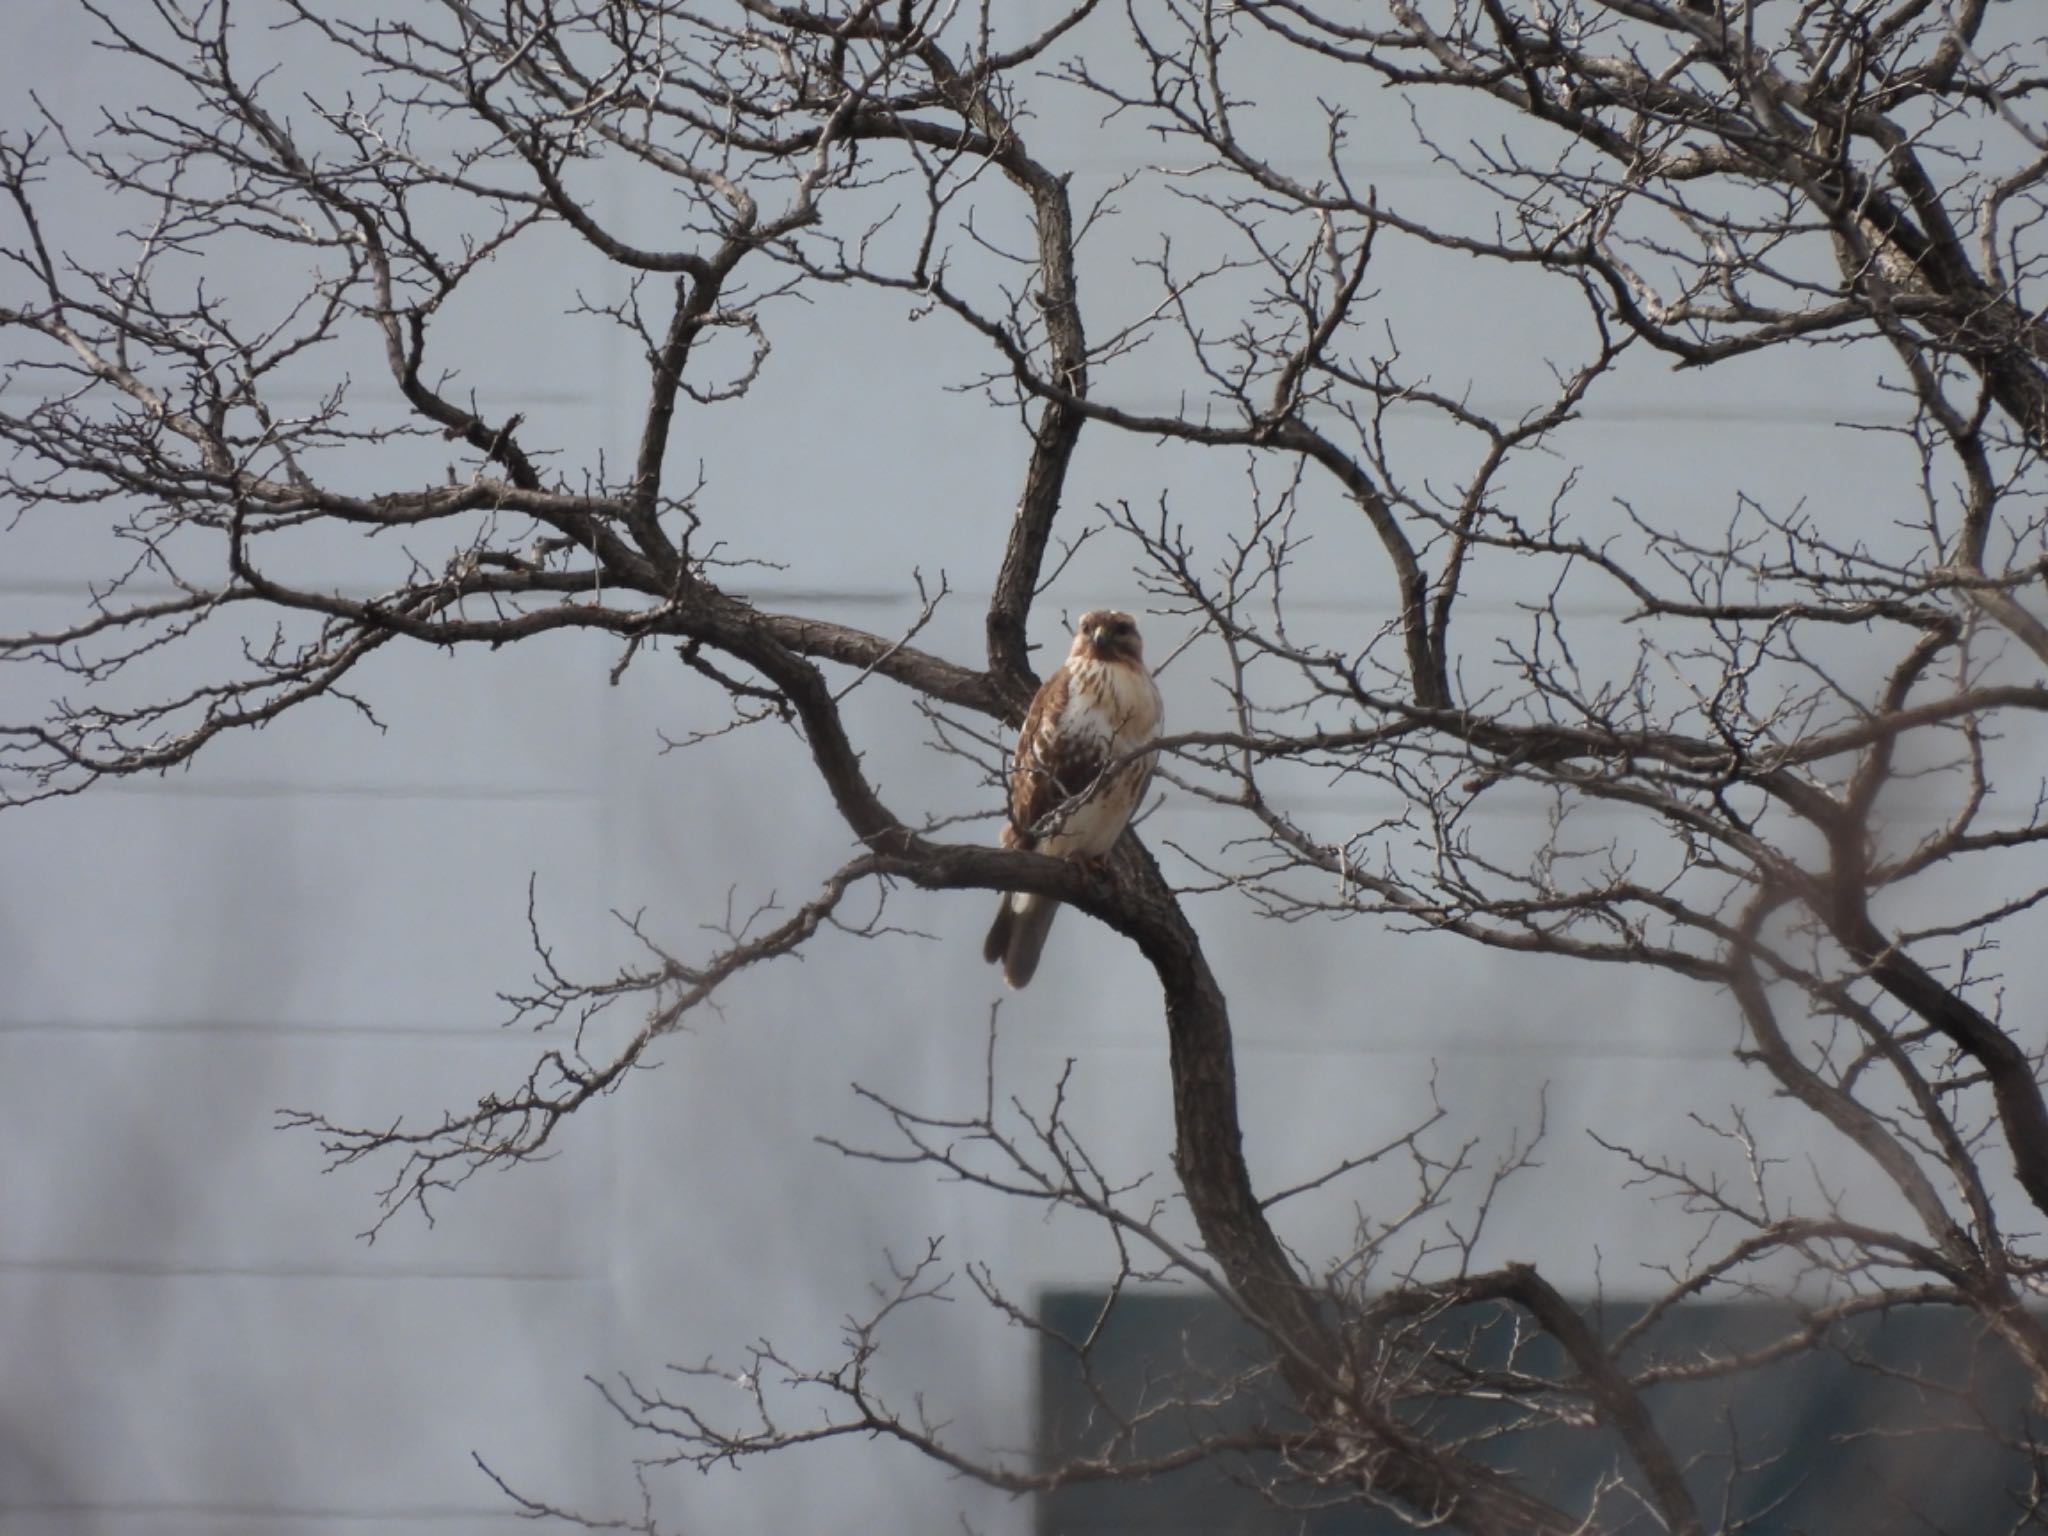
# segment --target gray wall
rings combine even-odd
[[[553,1162],[481,1179],[367,1246],[376,1171],[323,1173],[315,1144],[271,1129],[279,1106],[368,1121],[463,1104],[518,1079],[537,1048],[493,998],[527,977],[526,884],[563,964],[592,973],[627,951],[613,909],[688,952],[728,899],[802,899],[847,839],[788,737],[768,727],[665,756],[656,735],[707,723],[705,690],[655,655],[607,687],[615,647],[562,635],[494,655],[386,650],[360,682],[389,729],[328,705],[208,752],[194,770],[0,816],[0,1526],[11,1536],[130,1536],[215,1532],[407,1536],[514,1528],[472,1450],[539,1497],[630,1512],[629,1444],[583,1378],[735,1354],[764,1335],[794,1358],[828,1359],[888,1261],[941,1234],[951,1263],[986,1262],[1015,1296],[1104,1272],[1102,1234],[924,1177],[841,1159],[813,1137],[882,1138],[853,1082],[938,1110],[975,1103],[995,982],[976,954],[986,901],[904,895],[892,914],[939,942],[823,940],[811,961],[751,975],[619,1092],[566,1126]],[[1627,1195],[1585,1132],[1718,1156],[1682,1116],[1742,1103],[1782,1151],[1808,1147],[1808,1132],[1728,1057],[1734,1026],[1712,997],[1632,973],[1594,975],[1375,928],[1277,927],[1212,898],[1195,904],[1238,1019],[1249,1156],[1267,1188],[1296,1182],[1408,1123],[1434,1082],[1453,1115],[1441,1135],[1504,1149],[1547,1088],[1552,1145],[1518,1202],[1497,1213],[1486,1255],[1537,1260],[1574,1285],[1639,1286],[1636,1257],[1671,1252],[1680,1216]],[[853,296],[785,326],[757,397],[687,421],[680,456],[706,459],[709,513],[740,549],[791,562],[744,582],[766,604],[811,605],[882,631],[910,621],[913,566],[959,589],[924,644],[966,662],[1025,447],[1012,418],[933,388],[979,366],[974,345],[936,318],[905,328],[898,303]],[[1590,465],[1589,505],[1609,490],[1688,499],[1718,519],[1742,488],[1869,510],[1910,494],[1890,447],[1829,430],[1872,404],[1839,354],[1801,352],[1682,381],[1654,365],[1594,403],[1564,449]],[[1171,1133],[1156,995],[1135,955],[1070,913],[1041,980],[1001,1009],[1004,1088],[1040,1103],[1071,1056],[1077,1122],[1105,1168],[1166,1178]],[[731,1530],[1028,1528],[1029,1507],[942,1474],[903,1450],[849,1443],[663,1487],[681,1529]],[[497,274],[513,310],[467,316],[461,365],[569,454],[624,450],[641,384],[632,349],[563,316],[570,272],[538,261]],[[1399,299],[1405,337],[1501,407],[1520,399],[1569,317],[1526,310],[1489,275],[1395,240],[1375,281]],[[888,1379],[923,1385],[963,1446],[1023,1446],[1031,1435],[1031,1343],[961,1289],[894,1339]],[[0,601],[9,631],[57,623],[106,566],[101,534],[45,515],[0,541]],[[1211,463],[1095,432],[1076,466],[1072,507],[1171,490],[1188,518],[1228,519],[1240,493]],[[13,7],[0,100],[33,87],[70,116],[129,86],[85,48],[62,6]],[[937,813],[982,804],[987,788],[915,741],[915,721],[875,682],[855,718],[892,804]],[[1388,586],[1368,546],[1336,530],[1296,594],[1325,625],[1372,624]],[[1103,601],[1137,606],[1128,549],[1100,539],[1039,606],[1033,638],[1060,647],[1060,616]],[[1106,316],[1150,302],[1126,264],[1155,215],[1141,208],[1092,247],[1083,292]],[[1088,113],[1042,114],[1037,150],[1077,165],[1076,203],[1107,183],[1117,156]],[[1367,172],[1406,195],[1464,196],[1407,147],[1396,102],[1377,100],[1389,132],[1361,153]],[[1312,1256],[1343,1249],[1355,1188],[1292,1212],[1284,1234]],[[1222,724],[1214,694],[1188,664],[1166,676],[1174,725]],[[1153,843],[1214,836],[1208,810],[1173,795],[1147,829]],[[333,581],[368,586],[395,551],[336,547]],[[0,673],[0,703],[17,716],[52,680],[21,667]],[[610,211],[626,227],[660,220],[621,185]],[[61,208],[90,243],[106,212],[83,202]],[[1327,814],[1363,820],[1388,806],[1339,795]],[[2014,988],[2040,980],[2040,959],[2007,956]],[[1506,589],[1488,596],[1503,633],[1519,622]],[[1181,638],[1167,620],[1150,628],[1155,654]]]

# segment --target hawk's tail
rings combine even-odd
[[[984,959],[990,963],[1002,962],[1004,979],[1012,989],[1022,989],[1033,977],[1051,926],[1060,905],[1056,900],[1025,893],[1005,893],[983,947]]]

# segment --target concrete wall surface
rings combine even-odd
[[[607,1515],[637,1512],[631,1460],[662,1448],[628,1432],[587,1379],[661,1389],[671,1365],[737,1361],[762,1338],[790,1360],[829,1363],[896,1264],[938,1239],[956,1300],[907,1314],[875,1369],[973,1451],[1029,1446],[1034,1340],[980,1301],[964,1267],[985,1267],[1013,1299],[1106,1275],[1115,1261],[1101,1228],[824,1145],[889,1146],[889,1123],[853,1086],[937,1114],[978,1106],[999,984],[978,956],[986,899],[892,892],[884,939],[824,934],[807,960],[747,973],[618,1089],[561,1127],[551,1160],[481,1177],[363,1241],[386,1164],[326,1171],[316,1137],[276,1129],[280,1109],[366,1124],[460,1107],[518,1083],[546,1042],[501,1021],[534,967],[527,902],[562,967],[592,976],[634,953],[622,913],[683,957],[709,954],[729,907],[805,900],[850,842],[792,733],[768,723],[673,753],[661,741],[721,722],[711,689],[652,647],[613,682],[617,642],[567,631],[491,652],[388,646],[354,680],[378,721],[330,700],[209,748],[192,768],[0,813],[0,1530],[11,1536],[438,1536],[516,1528],[473,1453],[534,1497]],[[1541,1262],[1563,1286],[1641,1291],[1641,1261],[1683,1253],[1696,1229],[1686,1211],[1632,1194],[1589,1132],[1710,1163],[1732,1153],[1698,1124],[1740,1110],[1778,1157],[1814,1157],[1845,1185],[1866,1175],[1732,1051],[1739,1030],[1724,997],[1653,974],[1505,955],[1372,922],[1275,924],[1226,894],[1190,899],[1236,1017],[1247,1154],[1267,1189],[1306,1180],[1444,1104],[1438,1147],[1475,1139],[1481,1166],[1549,1121],[1546,1155],[1491,1218],[1484,1257]],[[919,645],[980,666],[982,613],[1030,444],[1015,415],[946,387],[991,366],[980,341],[901,295],[839,290],[813,311],[782,305],[762,381],[744,400],[684,409],[673,459],[703,463],[707,527],[761,567],[732,575],[754,601],[892,633],[917,617],[916,572],[954,587]],[[1855,355],[1815,348],[1681,377],[1652,358],[1587,403],[1531,497],[1583,465],[1579,506],[1627,495],[1725,520],[1738,493],[1878,525],[1915,516],[1911,445],[1838,429],[1895,412]],[[995,1052],[1003,1095],[1043,1107],[1067,1072],[1068,1122],[1110,1178],[1152,1178],[1169,1232],[1188,1230],[1171,1183],[1172,1110],[1156,984],[1139,956],[1103,927],[1067,913],[1034,986],[1001,1002]],[[646,375],[638,343],[573,308],[624,286],[556,229],[510,251],[437,331],[438,360],[571,465],[631,455]],[[656,1484],[679,1531],[1030,1530],[1030,1503],[954,1476],[901,1447],[853,1439]],[[1388,238],[1373,275],[1410,355],[1439,357],[1441,387],[1508,415],[1538,399],[1580,319],[1427,246]],[[1189,213],[1157,186],[1111,191],[1143,142],[1041,78],[1033,151],[1123,210],[1089,239],[1082,285],[1100,333],[1155,301],[1137,261]],[[90,18],[55,2],[10,7],[0,98],[25,123],[30,95],[70,123],[156,87],[89,45]],[[1240,465],[1112,432],[1086,435],[1067,515],[1167,498],[1192,529],[1226,528],[1248,494]],[[870,680],[847,711],[889,803],[913,815],[988,814],[953,835],[993,839],[994,791],[963,761],[937,753],[899,691]],[[0,534],[0,630],[66,623],[120,554],[93,507]],[[1320,502],[1327,532],[1290,587],[1304,633],[1370,633],[1393,612],[1394,592],[1364,530]],[[1360,96],[1359,176],[1454,215],[1473,194],[1414,141],[1397,95]],[[1031,634],[1048,666],[1070,616],[1102,603],[1147,610],[1128,539],[1094,538],[1037,603]],[[397,537],[308,541],[296,573],[361,595],[449,551]],[[307,34],[269,32],[253,4],[238,25],[277,99],[344,88]],[[1401,1193],[1369,1180],[1291,1204],[1280,1230],[1313,1263],[1345,1251],[1360,1205]],[[282,395],[308,402],[346,371],[365,415],[394,408],[370,345],[310,362]],[[116,250],[122,219],[52,170],[51,240]],[[589,183],[612,227],[658,242],[669,211],[628,172],[607,170]],[[1227,838],[1226,813],[1170,789],[1143,832],[1152,848]],[[1360,827],[1399,808],[1385,786],[1302,784],[1305,814]],[[1197,656],[1162,677],[1176,729],[1229,724]],[[207,276],[233,302],[275,301],[294,274],[230,249]],[[440,477],[453,450],[429,440],[341,470],[378,486]],[[1171,410],[1184,381],[1137,358],[1105,371],[1133,406]],[[1458,474],[1464,450],[1418,416],[1403,449],[1417,479]],[[1505,640],[1528,629],[1509,575],[1470,594],[1471,620]],[[0,670],[0,718],[22,719],[69,682],[24,666]],[[2001,956],[2014,996],[2048,982],[2048,948]],[[1171,653],[1189,621],[1148,615],[1152,654]],[[1315,94],[1284,73],[1264,82],[1275,103]],[[605,1015],[588,1047],[621,1041],[632,1018]],[[1503,796],[1493,831],[1543,813]]]

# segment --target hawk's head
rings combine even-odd
[[[1095,610],[1084,615],[1077,626],[1072,652],[1073,657],[1109,662],[1126,662],[1139,665],[1143,663],[1142,642],[1135,621],[1129,613],[1116,610]]]

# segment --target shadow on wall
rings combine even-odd
[[[37,1441],[48,1438],[22,1426],[19,1412],[0,1419],[0,1513],[61,1512],[66,1536],[101,1536],[104,1526],[90,1514],[85,1489],[68,1481],[63,1463],[38,1447]],[[24,1384],[23,1374],[0,1364],[0,1378],[10,1385],[10,1395],[17,1403],[26,1402],[26,1394],[16,1396]]]
[[[2009,1532],[2029,1501],[2030,1459],[1994,1434],[2022,1435],[2029,1422],[2024,1374],[1962,1309],[1927,1306],[1835,1326],[1824,1349],[1738,1376],[1648,1388],[1644,1398],[1685,1476],[1708,1528],[1792,1532],[1970,1536]],[[1200,1398],[1231,1378],[1264,1379],[1255,1336],[1218,1301],[1157,1293],[1122,1298],[1094,1345],[1092,1389],[1064,1341],[1084,1341],[1102,1316],[1102,1292],[1058,1289],[1041,1297],[1039,1442],[1041,1467],[1109,1447],[1113,1418],[1180,1397]],[[1339,1501],[1342,1491],[1283,1477],[1273,1458],[1242,1457],[1137,1483],[1081,1483],[1039,1497],[1037,1530],[1048,1536],[1389,1536],[1414,1527],[1383,1511]],[[1567,1511],[1585,1511],[1602,1479],[1622,1479],[1600,1502],[1603,1520],[1624,1529],[1659,1530],[1635,1468],[1611,1433],[1519,1426],[1515,1404],[1462,1401],[1415,1407],[1444,1436],[1475,1435],[1479,1455]],[[1694,1302],[1676,1308],[1656,1327],[1655,1359],[1674,1363],[1753,1350],[1798,1328],[1798,1314],[1779,1304]],[[1154,1456],[1179,1444],[1274,1418],[1255,1384],[1225,1404],[1165,1412],[1144,1425],[1123,1453]],[[1504,1367],[1519,1335],[1508,1310],[1469,1308],[1442,1341],[1487,1371]],[[1521,1331],[1516,1367],[1552,1379],[1570,1376],[1553,1341]],[[1609,1338],[1628,1326],[1640,1309],[1609,1303],[1598,1325]],[[1620,1363],[1638,1370],[1653,1357],[1633,1349]]]
[[[75,1019],[63,1013],[57,976],[37,994],[11,999],[4,1104],[18,1180],[7,1193],[0,1347],[0,1531],[34,1518],[33,1529],[80,1536],[135,1528],[138,1510],[220,1498],[257,1509],[299,1504],[307,1449],[294,1415],[275,1411],[278,1319],[290,1322],[284,1337],[321,1338],[325,1320],[306,1313],[293,1276],[266,1272],[276,1261],[263,1234],[277,1224],[268,1192],[271,1106],[287,1093],[294,1069],[288,1041],[207,1027],[258,1019],[305,961],[302,953],[250,921],[254,909],[289,909],[291,853],[227,853],[184,872],[186,889],[160,930],[130,937],[134,1009]]]

